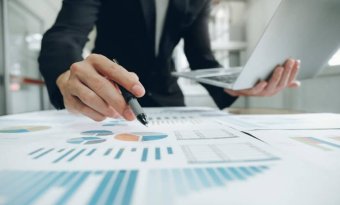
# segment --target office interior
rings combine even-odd
[[[38,69],[37,59],[39,54],[42,36],[45,31],[52,25],[61,6],[62,0],[1,0],[0,5],[0,115],[5,115],[53,109],[49,101],[47,91]],[[212,7],[209,26],[211,38],[211,44],[216,58],[226,67],[243,65],[252,51],[279,3],[279,0],[212,0]],[[287,89],[274,97],[241,97],[231,106],[237,108],[268,108],[290,110],[300,112],[325,112],[340,113],[340,97],[338,89],[340,85],[340,49],[333,57],[318,76],[312,79],[304,80],[300,89]],[[190,106],[202,106],[217,107],[202,86],[190,80],[178,79],[185,96],[186,104]],[[189,69],[183,50],[183,41],[177,47],[173,55],[177,69],[181,71]],[[89,36],[89,40],[83,52],[84,57],[90,54],[96,34],[95,28]]]

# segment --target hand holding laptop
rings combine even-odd
[[[297,75],[300,67],[300,60],[289,59],[283,64],[285,65],[280,65],[276,67],[271,77],[268,81],[261,81],[256,85],[252,88],[248,89],[240,90],[225,89],[225,92],[232,96],[271,96],[275,95],[280,92],[286,88],[296,88],[300,86],[300,82],[296,80]]]

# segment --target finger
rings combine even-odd
[[[295,81],[291,82],[288,86],[290,88],[299,88],[301,86],[301,82],[299,81]]]
[[[67,101],[66,105],[67,104],[66,108],[72,112],[80,113],[94,120],[95,121],[101,121],[105,120],[106,117],[98,112],[87,106],[83,103],[76,97],[70,96],[72,97],[68,97]]]
[[[296,78],[299,70],[301,66],[301,61],[299,60],[297,60],[294,65],[289,79],[288,82],[288,84],[290,84],[294,81],[295,81]]]
[[[281,79],[283,72],[284,68],[280,66],[276,68],[267,86],[262,94],[263,95],[271,95],[275,94],[276,90],[277,87]]]
[[[238,92],[230,89],[225,89],[224,91],[231,96],[236,97],[240,95]]]
[[[268,84],[266,81],[262,81],[259,83],[253,88],[245,92],[244,91],[244,95],[249,96],[257,96],[261,95],[261,94],[264,90]]]
[[[295,64],[295,60],[291,59],[288,59],[286,62],[284,67],[284,71],[281,79],[278,85],[278,88],[276,89],[281,90],[288,86],[289,78],[290,78],[293,67]]]
[[[232,96],[256,96],[263,91],[266,86],[267,86],[267,82],[263,81],[259,82],[254,88],[242,90],[234,91],[236,90],[225,89],[225,92]]]
[[[98,55],[94,54],[89,56],[86,60],[92,64],[98,72],[112,80],[125,88],[133,94],[138,97],[142,97],[145,93],[145,89],[139,81],[137,75],[129,72],[124,68],[105,57],[101,55]]]
[[[126,103],[121,94],[116,88],[114,84],[107,79],[96,72],[93,67],[89,64],[84,62],[81,62],[71,67],[71,72],[75,72],[78,79],[90,89],[94,92],[100,97],[110,106],[114,108],[118,113],[123,114],[127,106]]]
[[[136,118],[133,112],[129,106],[124,112],[123,115],[126,120],[131,121],[136,119]]]
[[[105,116],[109,117],[113,117],[115,113],[114,114],[115,111],[101,98],[94,92],[85,85],[79,81],[77,80],[72,80],[72,86],[70,86],[70,94],[77,97],[86,105]]]

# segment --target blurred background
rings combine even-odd
[[[52,25],[61,6],[62,0],[0,0],[0,115],[42,110],[53,109],[50,104],[45,86],[38,69],[37,58],[39,54],[42,36],[45,31]],[[280,0],[212,0],[213,6],[210,18],[210,30],[213,50],[217,59],[226,67],[243,65],[246,61],[280,2]],[[269,108],[290,110],[306,112],[340,112],[340,97],[339,93],[340,85],[340,49],[329,62],[329,63],[316,78],[303,81],[300,90],[287,90],[277,96],[268,98],[241,98],[232,106],[239,108]],[[187,105],[194,106],[206,106],[215,107],[214,103],[201,86],[189,80],[180,79],[179,83],[184,92]],[[188,70],[188,65],[183,50],[183,42],[180,42],[174,53],[174,58],[178,70]],[[90,39],[83,53],[84,57],[90,54],[96,34],[95,28],[90,35]]]

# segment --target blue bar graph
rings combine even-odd
[[[51,205],[62,205],[69,204],[71,199],[76,195],[79,196],[80,187],[85,186],[85,182],[92,177],[100,177],[101,179],[98,184],[93,184],[94,188],[89,199],[81,204],[94,205],[99,204],[110,205],[131,205],[135,190],[136,182],[138,179],[138,170],[118,170],[116,171],[75,171],[71,172],[63,171],[11,171],[0,171],[0,178],[9,178],[8,184],[19,185],[17,186],[0,186],[0,195],[4,201],[4,205],[14,205],[19,204],[32,205],[55,188],[64,190]]]
[[[247,180],[250,180],[258,175],[263,174],[265,170],[269,170],[270,167],[266,166],[243,166],[239,167],[219,167],[197,168],[189,168],[181,169],[182,168],[171,169],[151,170],[148,175],[147,187],[153,191],[146,193],[148,194],[146,204],[154,204],[171,205],[181,197],[185,197],[190,194],[203,190],[206,190],[214,188],[223,188],[227,186],[232,186],[232,184]],[[156,194],[154,190],[160,190]],[[161,191],[166,190],[168,191]]]
[[[71,163],[78,160],[87,160],[93,158],[105,160],[124,160],[127,156],[131,161],[131,156],[135,157],[135,160],[140,162],[157,161],[161,162],[165,157],[174,157],[174,152],[172,147],[156,147],[134,148],[136,147],[128,148],[119,148],[114,147],[108,148],[81,148],[77,147],[73,148],[46,148],[42,147],[42,148],[35,149],[27,154],[30,159],[37,160],[44,159],[45,161],[49,159],[52,164],[63,163]]]

